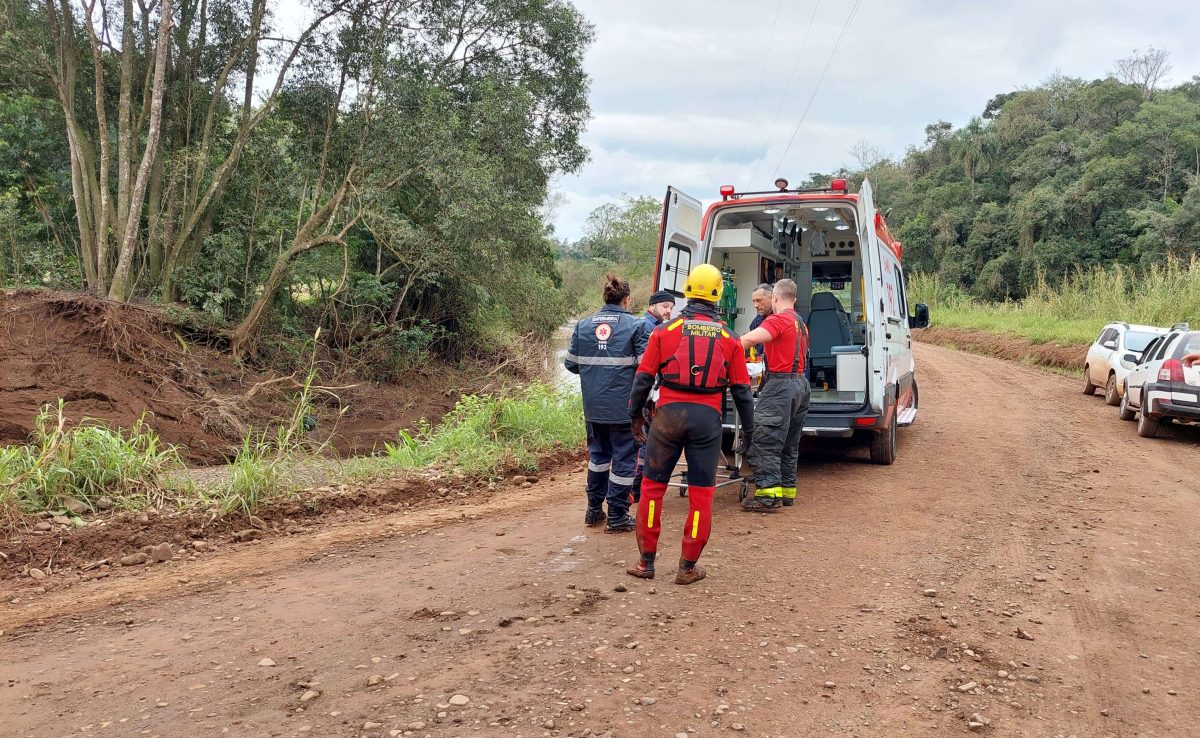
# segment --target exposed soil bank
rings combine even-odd
[[[1036,343],[1029,339],[1009,334],[1000,334],[988,331],[936,326],[914,331],[913,338],[919,341],[998,358],[1060,369],[1081,370],[1089,345],[1063,345],[1056,343]]]
[[[119,304],[81,294],[34,290],[0,291],[0,444],[22,443],[28,438],[40,407],[65,400],[67,417],[74,423],[86,418],[129,429],[141,418],[168,443],[179,446],[184,457],[191,462],[210,463],[222,461],[251,429],[261,430],[290,415],[299,380],[240,366],[221,350],[189,340],[186,330],[172,323],[156,308],[131,304]],[[436,421],[456,402],[458,388],[468,381],[461,371],[431,368],[402,386],[357,381],[354,377],[339,378],[333,391],[319,393],[317,440],[331,439],[334,449],[344,454],[369,452],[424,417]]]

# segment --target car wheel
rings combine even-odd
[[[1129,407],[1128,396],[1128,389],[1127,386],[1125,392],[1122,396],[1119,407],[1119,416],[1122,421],[1133,421],[1136,417],[1136,411]]]
[[[1084,370],[1084,377],[1085,381],[1083,389],[1083,395],[1093,395],[1098,387],[1090,381],[1090,371],[1089,367],[1085,365]]]
[[[870,458],[873,463],[883,465],[891,465],[896,459],[896,423],[894,417],[887,429],[873,433],[870,442]]]
[[[1105,401],[1110,406],[1115,406],[1119,405],[1120,399],[1117,389],[1115,374],[1110,374],[1105,389]]]
[[[1155,438],[1158,432],[1160,423],[1158,419],[1147,416],[1145,412],[1145,405],[1138,410],[1137,419],[1137,433],[1140,437],[1147,438]]]

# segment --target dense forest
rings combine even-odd
[[[340,351],[396,355],[417,344],[460,354],[557,327],[567,309],[557,285],[552,243],[542,212],[552,176],[578,169],[587,155],[578,138],[590,114],[582,56],[592,37],[592,27],[564,0],[321,0],[303,5],[262,0],[87,0],[55,2],[4,2],[0,30],[0,285],[74,288],[114,300],[147,299],[190,308],[193,320],[207,320],[238,357],[261,351],[265,341],[314,333]]]
[[[1092,81],[1056,76],[1033,88],[995,95],[977,117],[959,129],[943,120],[926,126],[926,141],[893,159],[868,142],[858,142],[847,151],[856,165],[834,172],[812,173],[801,186],[820,186],[841,175],[857,183],[868,176],[895,232],[904,244],[907,269],[939,277],[942,283],[956,285],[983,299],[1021,298],[1042,278],[1053,285],[1077,270],[1119,264],[1143,269],[1173,257],[1186,260],[1200,254],[1200,77],[1166,90],[1156,86],[1168,69],[1166,52],[1152,50],[1117,62],[1112,77]],[[653,258],[660,206],[657,194],[605,206],[594,211],[580,240],[559,246],[560,266],[570,277],[581,272],[590,275],[624,261],[635,278],[642,275]]]

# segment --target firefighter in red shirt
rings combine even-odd
[[[678,317],[655,328],[635,376],[628,410],[635,437],[645,441],[642,411],[657,376],[660,382],[654,422],[650,425],[643,485],[636,517],[636,533],[640,554],[639,564],[627,572],[638,578],[653,578],[664,496],[670,477],[681,454],[686,457],[689,510],[684,527],[682,554],[675,583],[686,585],[703,579],[707,572],[696,564],[709,537],[717,468],[722,442],[723,399],[726,388],[730,388],[743,429],[743,454],[748,450],[754,424],[754,412],[745,357],[738,339],[717,316],[716,307],[723,289],[723,278],[716,267],[703,263],[689,273],[685,290],[688,303]]]
[[[743,509],[749,511],[771,511],[780,506],[792,506],[795,500],[799,441],[809,405],[810,387],[804,372],[809,343],[807,326],[795,309],[797,290],[795,282],[789,279],[780,279],[774,286],[772,297],[773,314],[767,317],[760,326],[741,337],[741,344],[746,349],[757,344],[765,344],[766,371],[756,407],[757,420],[753,451],[748,461],[755,474],[756,495],[743,501]]]

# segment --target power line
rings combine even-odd
[[[779,102],[768,133],[761,150],[755,160],[761,159],[766,153],[773,135],[774,129],[777,123],[788,94],[803,56],[804,50],[811,33],[822,0],[817,0],[803,38],[800,44],[787,82],[783,91],[779,96]]]
[[[769,62],[770,53],[777,27],[781,7],[784,0],[779,0],[776,10],[771,30],[757,87],[751,116],[748,120],[743,146],[739,159],[742,163],[739,172],[738,179],[741,180],[741,175],[748,163],[745,158],[750,136],[752,131],[753,121],[756,115],[765,75]]]
[[[847,18],[831,52],[826,64],[798,121],[780,159],[771,176],[777,175],[803,123],[836,56],[838,50],[861,4],[861,0],[856,0]]]

